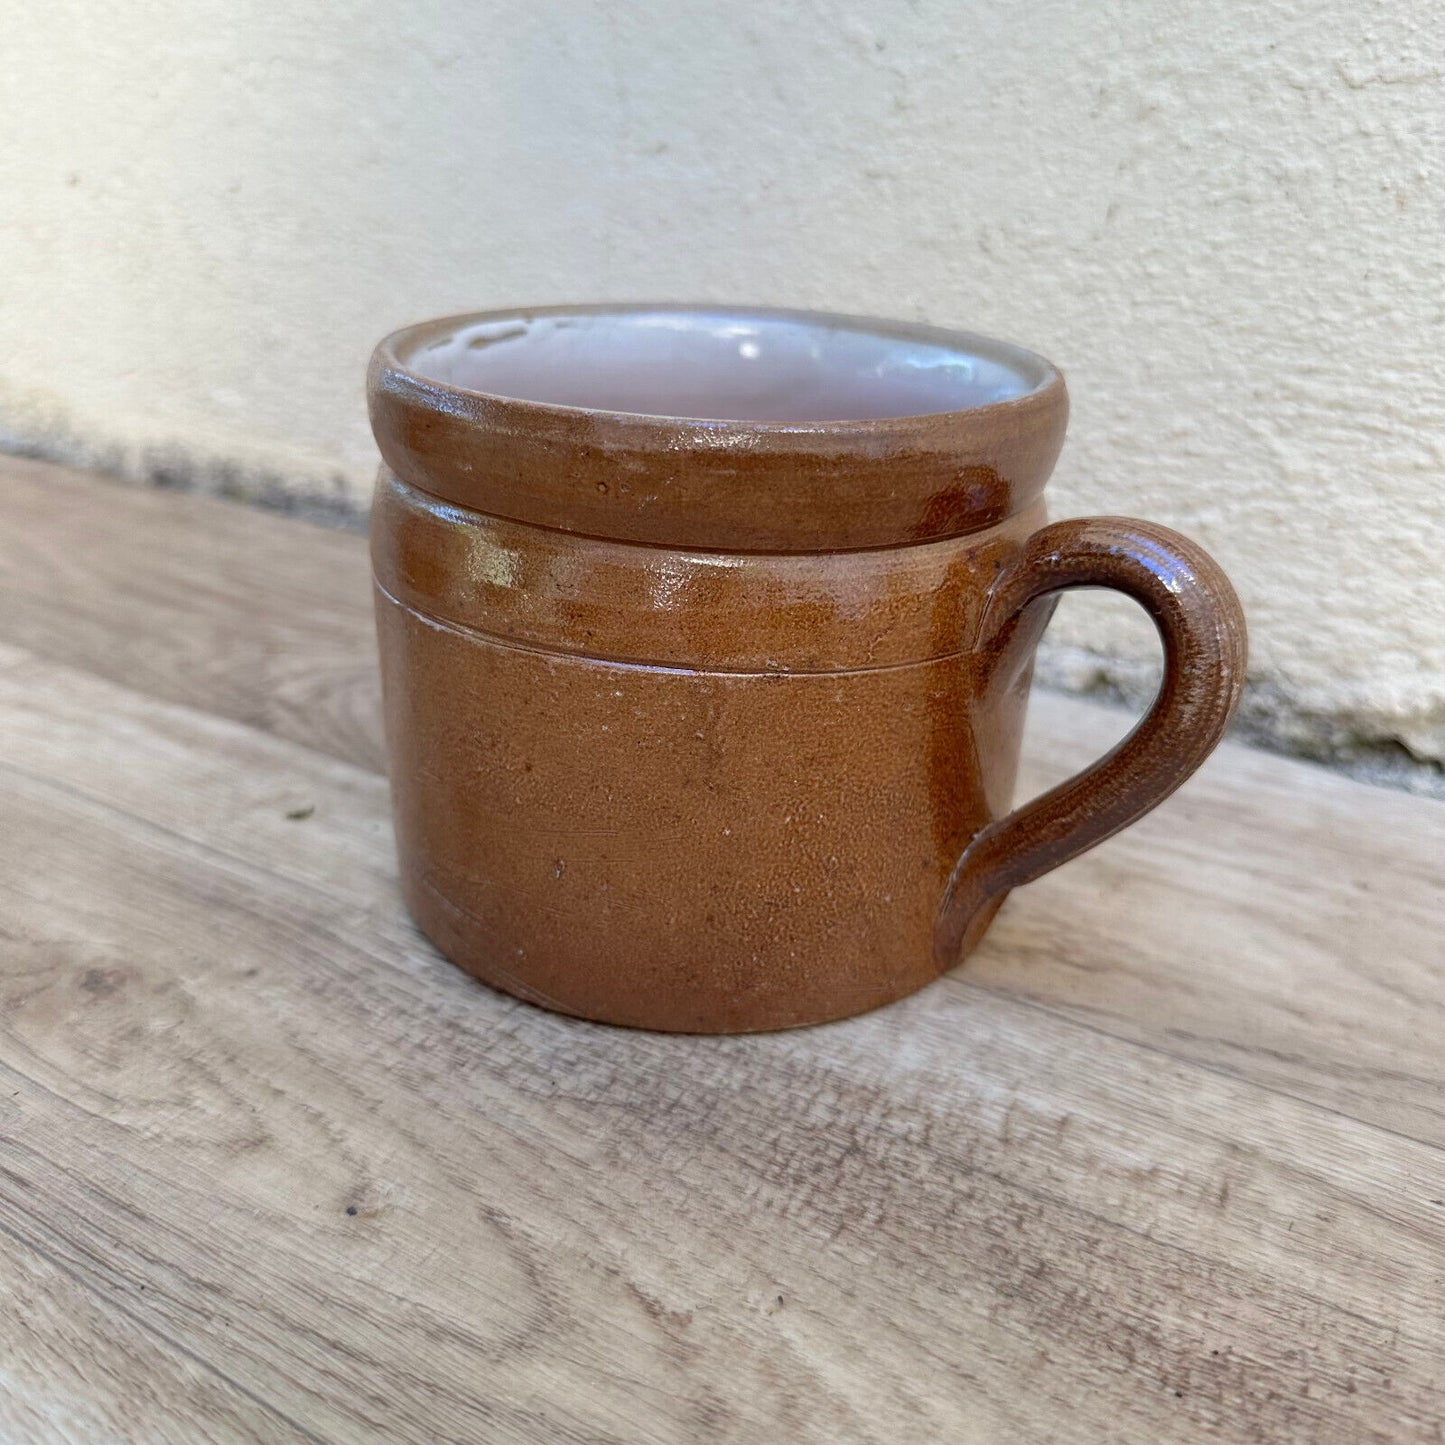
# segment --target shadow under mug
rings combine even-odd
[[[1247,655],[1242,614],[1229,582],[1201,548],[1159,525],[1113,516],[1046,523],[1041,493],[1063,441],[1068,405],[1062,376],[1046,360],[1009,344],[933,328],[800,312],[644,305],[552,308],[441,319],[395,333],[376,348],[368,380],[372,424],[383,459],[371,528],[395,821],[404,894],[417,923],[447,956],[485,982],[546,1007],[615,1024],[706,1033],[772,1029],[858,1014],[917,990],[971,950],[1008,892],[1124,828],[1173,791],[1215,747],[1239,699]],[[1124,591],[1152,615],[1165,647],[1164,677],[1154,704],[1130,736],[1085,772],[1014,811],[1012,794],[1034,651],[1059,591],[1093,585]]]

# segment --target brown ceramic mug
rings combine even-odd
[[[556,308],[438,320],[393,334],[376,349],[369,376],[370,415],[383,459],[371,530],[395,819],[405,897],[419,925],[446,955],[486,982],[547,1007],[598,1020],[657,1029],[720,1032],[778,1028],[852,1015],[909,994],[956,963],[976,942],[1008,892],[1108,837],[1168,796],[1216,745],[1238,700],[1246,660],[1243,618],[1230,584],[1202,549],[1163,527],[1115,516],[1045,524],[1042,492],[1063,440],[1068,405],[1062,376],[1044,359],[1011,345],[931,328],[804,313],[641,306]],[[1167,658],[1159,696],[1134,733],[1086,772],[1010,812],[1033,653],[1058,591],[1092,585],[1133,596],[1156,620]]]

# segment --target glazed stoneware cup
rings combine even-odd
[[[617,1024],[704,1033],[773,1029],[856,1015],[919,989],[969,952],[1009,892],[1122,829],[1172,792],[1215,747],[1238,700],[1245,664],[1244,621],[1230,584],[1201,548],[1159,525],[1115,516],[1046,523],[1042,491],[1064,439],[1068,399],[1058,370],[1027,350],[970,334],[818,314],[647,305],[555,308],[444,319],[396,332],[376,349],[368,379],[372,422],[382,458],[371,532],[396,832],[405,897],[418,924],[444,954],[485,982],[551,1009]],[[1166,655],[1162,688],[1138,728],[1086,772],[1013,811],[1012,794],[1034,651],[1058,592],[1104,586],[1134,597],[1156,621]]]

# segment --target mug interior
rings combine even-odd
[[[517,401],[606,412],[703,420],[797,424],[875,420],[968,410],[1029,395],[1048,385],[1053,369],[1032,354],[1004,343],[922,326],[895,326],[799,313],[651,307],[622,309],[562,310],[463,318],[441,334],[432,333],[399,360],[414,376],[443,385]]]

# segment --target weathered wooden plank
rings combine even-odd
[[[585,1440],[1158,1440],[1387,1441],[1440,1438],[1445,1153],[1309,1102],[1099,1031],[1089,998],[1012,999],[962,977],[866,1019],[788,1035],[703,1041],[603,1029],[543,1014],[478,987],[435,958],[403,921],[391,887],[381,779],[287,741],[158,701],[12,650],[0,657],[0,1050],[18,1113],[0,1137],[0,1227],[81,1282],[103,1310],[119,1306],[318,1438]],[[0,1315],[0,1359],[29,1338],[23,1313]]]
[[[6,1323],[0,1323],[0,1437],[10,1445],[134,1445],[138,1442],[193,1442],[197,1445],[238,1445],[259,1440],[288,1442],[312,1439],[308,1433],[137,1318],[117,1290],[111,1302],[103,1301],[90,1285],[13,1237],[0,1232],[0,1294]],[[24,1090],[0,1067],[0,1138],[8,1134],[7,1114],[17,1109]]]
[[[170,701],[189,703],[376,769],[382,765],[369,572],[364,539],[236,504],[110,482],[50,464],[0,457],[0,639]]]

